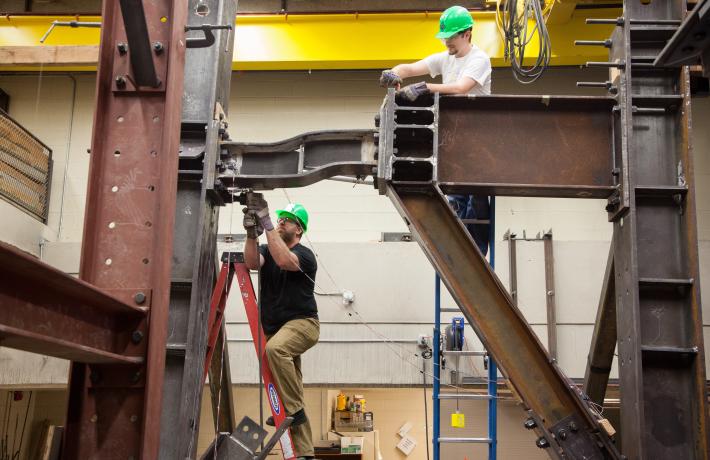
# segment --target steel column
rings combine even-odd
[[[556,315],[555,292],[554,264],[553,241],[551,231],[543,235],[545,270],[546,294],[547,330],[548,344],[548,351],[553,359],[557,360],[557,330]]]
[[[435,186],[394,186],[389,188],[388,194],[404,218],[425,253],[434,266],[469,322],[531,412],[535,427],[542,436],[541,443],[550,446],[549,455],[560,459],[563,454],[570,459],[590,459],[619,458],[611,440],[601,431],[593,414],[575,391],[570,391],[570,382],[551,359],[498,279],[492,271],[464,227],[450,208],[445,197]]]
[[[129,12],[127,21],[146,21],[149,40],[162,42],[164,52],[151,55],[160,83],[157,87],[137,87],[130,61],[131,49],[123,53],[116,45],[127,42],[126,31],[118,2],[104,1],[102,15],[103,21],[92,145],[80,272],[80,278],[126,302],[145,307],[149,315],[148,327],[142,329],[141,350],[135,352],[135,357],[145,357],[145,363],[139,366],[112,365],[92,366],[78,362],[71,363],[68,409],[63,447],[63,459],[152,459],[158,456],[164,366],[177,173],[177,158],[184,71],[184,28],[187,10],[185,0],[156,0],[143,3],[145,17],[137,17],[135,11]]]
[[[613,83],[618,89],[618,111],[621,201],[609,203],[610,217],[614,222],[614,261],[621,405],[621,431],[623,452],[629,460],[682,458],[703,459],[708,457],[707,400],[700,302],[693,165],[689,142],[690,116],[689,78],[687,70],[654,68],[651,64],[684,14],[684,1],[661,2],[624,1],[624,15],[612,37],[611,60],[618,69],[612,72]]]
[[[168,342],[166,350],[166,374],[163,392],[163,402],[160,459],[192,458],[196,456],[198,430],[204,383],[204,363],[207,350],[208,316],[217,263],[216,240],[220,198],[214,191],[217,164],[220,159],[219,141],[226,137],[226,114],[228,110],[231,78],[230,66],[234,37],[232,29],[214,30],[215,42],[208,47],[192,47],[192,41],[186,53],[185,78],[182,113],[182,123],[175,223]],[[188,26],[200,26],[206,24],[213,26],[232,25],[236,12],[236,0],[188,0]],[[231,383],[220,382],[220,391],[231,392]],[[228,424],[222,430],[232,432],[236,426]],[[220,351],[219,358],[228,356],[226,348]],[[227,411],[227,422],[234,421]]]

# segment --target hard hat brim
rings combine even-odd
[[[435,38],[440,39],[447,39],[459,33],[459,31],[451,31],[447,32],[438,32],[435,36]]]

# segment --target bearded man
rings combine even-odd
[[[245,210],[244,227],[248,233],[244,251],[245,263],[249,269],[260,271],[261,322],[267,341],[265,352],[270,369],[288,416],[293,417],[291,432],[295,453],[299,460],[314,459],[314,454],[311,427],[305,411],[301,365],[301,355],[316,344],[319,338],[319,322],[314,290],[317,265],[315,256],[310,249],[300,244],[301,237],[308,228],[308,213],[302,205],[293,203],[276,212],[277,228],[272,223],[267,203],[260,194],[250,194]],[[267,244],[258,245],[258,239],[262,232],[266,233]],[[273,417],[269,417],[266,424],[274,425]]]

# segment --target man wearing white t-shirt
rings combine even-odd
[[[381,73],[380,85],[384,87],[393,87],[397,89],[397,95],[413,102],[420,96],[435,92],[454,95],[489,95],[491,91],[491,63],[487,54],[471,43],[473,20],[467,9],[460,6],[453,6],[444,11],[440,19],[440,31],[435,35],[445,43],[447,50],[427,57],[415,63],[398,65]],[[489,220],[490,208],[488,197],[473,195],[451,195],[447,198],[460,219]],[[489,226],[485,224],[468,224],[466,226],[483,255],[487,255],[489,239]],[[403,79],[427,74],[434,77],[442,74],[442,83],[428,83],[423,81],[401,87]]]

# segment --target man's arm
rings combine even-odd
[[[258,270],[262,265],[263,267],[264,260],[263,256],[259,253],[258,246],[258,239],[247,238],[244,249],[244,253],[245,263],[247,267],[251,270]]]
[[[417,76],[429,75],[429,69],[427,65],[423,59],[414,63],[406,64],[400,64],[390,69],[397,74],[400,78],[404,79]]]
[[[445,84],[427,83],[427,89],[431,92],[437,92],[441,94],[468,94],[478,83],[473,79],[469,77],[462,77],[454,83]]]
[[[300,271],[300,266],[298,256],[291,251],[278,233],[278,230],[266,230],[267,242],[269,251],[275,262],[282,270],[293,271]]]

